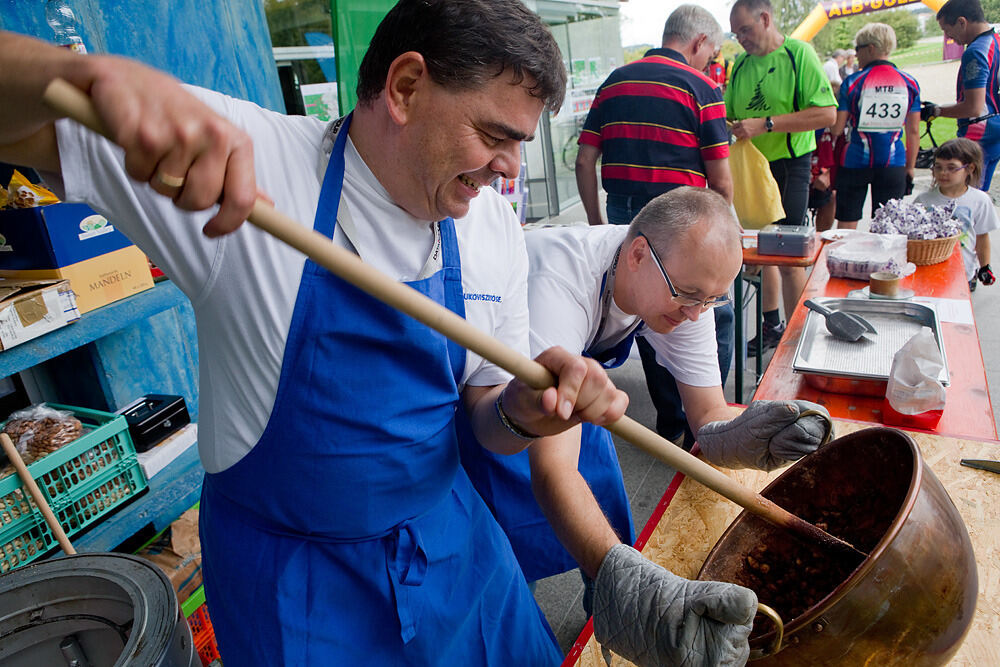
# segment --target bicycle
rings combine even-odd
[[[925,125],[925,129],[920,138],[929,137],[932,147],[924,149],[919,149],[915,165],[917,168],[928,169],[934,166],[934,155],[938,146],[934,137],[931,131],[931,125],[935,117],[931,116],[924,121]],[[999,115],[1000,113],[992,112],[973,118],[968,119],[970,125],[987,120]],[[923,107],[934,106],[932,102],[924,102]]]

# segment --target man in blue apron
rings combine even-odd
[[[529,262],[529,302],[532,350],[559,345],[570,351],[580,351],[612,369],[627,360],[635,336],[643,336],[679,382],[683,405],[704,457],[716,465],[770,470],[816,450],[826,434],[828,421],[820,415],[803,414],[812,409],[825,414],[826,409],[805,401],[757,401],[734,420],[723,395],[716,356],[713,317],[699,317],[712,307],[728,302],[728,290],[742,263],[739,228],[724,197],[706,188],[680,187],[654,199],[642,209],[630,226],[572,226],[527,231]],[[627,548],[635,539],[628,500],[611,435],[601,427],[587,424],[536,441],[527,451],[511,456],[495,456],[460,434],[463,465],[506,532],[528,580],[554,575],[579,566],[587,579],[597,579],[596,599],[613,599],[625,581],[618,581],[605,563],[620,561],[672,591],[682,584],[692,598],[669,613],[681,620],[697,603],[697,590],[708,583],[682,581]],[[612,608],[594,605],[595,629],[615,624],[606,619]],[[682,663],[676,651],[665,664]],[[638,608],[625,627],[642,618]]]
[[[553,348],[536,357],[558,378],[558,387],[538,392],[423,326],[361,293],[261,231],[242,223],[260,190],[282,211],[527,354],[527,259],[520,227],[506,202],[484,184],[518,174],[521,141],[532,137],[543,109],[558,109],[566,82],[560,54],[551,34],[519,0],[402,0],[380,23],[361,68],[358,106],[350,116],[328,126],[312,118],[283,116],[203,89],[181,88],[173,79],[136,63],[102,56],[80,57],[31,39],[0,32],[0,61],[8,102],[0,112],[0,160],[36,165],[67,200],[83,201],[112,218],[190,297],[198,323],[201,383],[200,453],[207,472],[202,495],[202,549],[207,595],[223,659],[230,665],[451,665],[557,664],[562,657],[522,575],[508,541],[460,466],[452,419],[461,400],[478,440],[495,452],[511,453],[582,422],[606,423],[622,415],[627,401],[596,362]],[[744,661],[756,597],[744,588],[721,583],[686,650],[704,656],[704,664]],[[47,83],[56,75],[89,92],[114,144],[67,120],[57,121],[39,99]]]
[[[12,101],[1,110],[0,159],[39,166],[69,200],[86,201],[118,223],[190,297],[197,316],[202,379],[200,449],[206,472],[202,505],[202,543],[207,594],[222,655],[228,664],[555,664],[562,659],[503,533],[459,464],[452,419],[461,398],[477,439],[496,453],[511,453],[582,422],[606,423],[622,415],[627,398],[612,387],[599,364],[553,348],[536,357],[559,378],[559,386],[539,393],[424,327],[364,295],[243,221],[259,191],[269,194],[277,207],[505,342],[527,353],[527,259],[521,231],[507,203],[483,184],[518,173],[521,141],[532,136],[543,108],[558,108],[566,84],[560,53],[545,26],[517,0],[402,0],[379,26],[361,68],[358,106],[352,115],[328,126],[309,118],[283,116],[206,90],[179,87],[173,79],[135,63],[98,56],[82,58],[28,39],[0,33],[0,63]],[[745,661],[756,599],[751,591],[729,584],[712,584],[690,594],[703,599],[701,613],[689,619],[664,618],[648,633],[652,647],[698,657],[699,665]],[[88,91],[117,146],[67,120],[54,123],[39,94],[54,75]],[[622,612],[606,615],[623,638],[647,634],[635,617],[634,585],[607,599]],[[624,580],[620,559],[609,556],[603,571]],[[611,647],[640,659],[624,642],[611,640]],[[677,622],[688,624],[679,648]]]

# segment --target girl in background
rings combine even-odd
[[[962,252],[970,291],[974,291],[977,285],[976,278],[986,286],[995,283],[995,277],[990,267],[990,245],[989,232],[1000,226],[995,208],[989,194],[977,189],[982,180],[983,168],[983,151],[976,142],[963,138],[955,138],[944,143],[936,150],[933,171],[934,183],[932,189],[917,196],[914,201],[927,206],[942,206],[955,203],[954,216],[963,221],[964,228],[961,238]]]

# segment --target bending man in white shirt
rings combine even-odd
[[[590,356],[611,369],[626,360],[635,335],[643,336],[656,351],[657,361],[676,376],[685,412],[706,459],[720,466],[772,469],[814,451],[828,434],[829,422],[821,416],[800,416],[806,410],[826,410],[806,401],[763,401],[752,404],[743,415],[732,420],[723,395],[717,361],[713,317],[699,317],[714,306],[728,303],[728,291],[742,264],[739,228],[725,199],[711,190],[682,186],[647,203],[630,226],[562,227],[527,232],[531,349],[558,346]],[[630,634],[644,625],[612,601],[625,585],[658,592],[648,597],[650,606],[683,594],[684,605],[665,606],[656,629],[690,623],[721,626],[737,621],[729,612],[738,608],[743,589],[734,587],[719,595],[722,584],[686,581],[651,563],[628,545],[635,540],[624,485],[609,432],[586,424],[536,441],[527,451],[511,457],[495,456],[463,441],[463,464],[508,535],[529,581],[580,567],[586,578],[594,579],[593,606],[597,639],[629,657],[620,643],[642,645],[642,636]],[[682,638],[659,645],[658,664],[680,664],[688,655]],[[700,616],[693,611],[711,590],[720,602],[713,611]]]

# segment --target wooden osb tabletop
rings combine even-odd
[[[950,664],[957,667],[980,667],[986,665],[1000,665],[1000,475],[960,466],[962,458],[1000,459],[1000,442],[968,440],[911,432],[926,462],[945,487],[966,523],[976,556],[979,578],[979,598],[972,626],[961,648]],[[740,514],[741,508],[695,482],[677,475],[636,543],[645,556],[683,577],[695,578],[709,552],[726,528]],[[592,634],[592,624],[588,622],[562,666],[608,667]],[[727,475],[756,490],[761,490],[782,472],[739,471],[723,470]],[[873,426],[869,423],[836,420],[837,436]],[[632,664],[618,656],[614,656],[611,667],[619,667]]]

